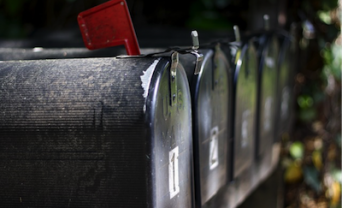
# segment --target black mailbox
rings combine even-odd
[[[278,131],[276,136],[275,141],[279,141],[280,135],[281,133],[289,131],[291,116],[292,112],[293,92],[293,85],[294,67],[295,69],[294,62],[295,64],[294,55],[294,46],[292,43],[291,39],[288,34],[281,33],[280,38],[279,37],[281,44],[279,56],[279,68],[278,87],[279,85],[278,92],[278,108],[277,112],[278,112],[277,118],[278,122]]]
[[[11,43],[8,43],[8,47],[12,46],[14,48],[0,48],[0,61],[7,60],[29,60],[52,59],[67,59],[72,58],[107,57],[112,57],[127,53],[124,49],[108,48],[94,50],[89,50],[85,48],[60,48],[62,49],[37,47],[33,48],[15,48],[15,44]],[[162,49],[152,48],[145,48],[140,50],[144,54],[148,54],[162,51]]]
[[[233,106],[234,118],[233,134],[234,142],[233,167],[233,177],[236,178],[245,170],[253,164],[255,147],[255,120],[257,105],[257,83],[258,67],[257,52],[252,42],[247,42],[240,47],[235,52],[235,63],[236,63],[234,75],[234,108]]]
[[[139,58],[97,58],[19,61],[0,61],[0,182],[1,188],[0,195],[2,206],[7,207],[121,207],[192,207],[192,135],[191,102],[188,80],[181,63],[175,68],[169,67],[173,64],[170,57]]]
[[[279,45],[277,37],[272,33],[267,33],[258,38],[259,42],[259,46],[258,51],[259,51],[258,90],[258,97],[257,136],[257,142],[256,157],[261,160],[268,160],[267,164],[270,168],[271,158],[271,150],[275,135],[276,124],[276,120],[277,88],[278,64]]]
[[[225,54],[222,52],[219,44],[211,48],[198,50],[203,56],[203,61],[199,74],[195,75],[193,70],[188,70],[192,67],[186,67],[191,91],[193,111],[194,152],[195,186],[196,193],[195,197],[197,206],[201,207],[208,201],[226,184],[228,176],[228,140],[229,136],[228,113],[228,105],[231,87],[229,86],[231,82],[229,74],[230,66]],[[193,62],[190,56],[181,58],[186,60],[190,66]]]

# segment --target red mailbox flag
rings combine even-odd
[[[88,10],[81,12],[78,16],[78,21],[85,45],[90,50],[120,45],[125,45],[126,50],[128,55],[140,55],[140,51],[138,43],[133,26],[131,20],[127,5],[125,0],[112,0],[97,6]]]

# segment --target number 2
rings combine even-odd
[[[211,134],[211,138],[209,148],[209,166],[210,170],[211,170],[218,166],[219,163],[218,158],[218,128],[217,126],[213,128],[212,127]]]

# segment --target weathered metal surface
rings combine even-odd
[[[254,157],[255,137],[255,121],[257,106],[257,69],[258,63],[256,50],[251,42],[242,46],[241,56],[237,57],[234,82],[235,96],[235,104],[234,111],[235,115],[234,126],[234,170],[233,177],[235,178],[239,176],[242,172],[253,164]]]
[[[281,34],[280,37],[281,44],[281,48],[279,56],[279,73],[278,82],[279,86],[278,91],[278,110],[277,108],[278,115],[277,119],[279,120],[277,130],[276,141],[278,141],[281,133],[288,132],[290,127],[291,122],[291,118],[293,111],[293,79],[295,68],[295,61],[294,52],[295,48],[290,39],[286,34]]]
[[[271,168],[272,158],[272,148],[276,130],[277,123],[276,119],[277,95],[278,86],[277,79],[279,71],[278,66],[279,47],[278,40],[275,34],[270,32],[255,38],[258,42],[259,61],[258,78],[258,92],[257,113],[256,120],[257,118],[256,139],[255,162],[257,165],[256,173],[260,176],[253,178],[253,184],[258,184],[258,180],[267,176]]]
[[[279,45],[277,37],[272,35],[266,35],[261,37],[259,50],[260,54],[259,71],[258,99],[258,103],[257,142],[257,149],[256,156],[259,158],[265,157],[265,154],[269,153],[273,143],[275,135],[276,123],[275,117],[276,118],[277,91],[278,87],[277,78],[279,72],[278,67]]]
[[[120,55],[125,54],[125,50],[122,48],[110,48],[94,50],[91,51],[87,49],[83,48],[59,48],[61,49],[49,48],[36,47],[34,48],[0,48],[0,61],[9,60],[28,60],[51,59],[84,58],[95,57],[114,57]],[[141,50],[142,54],[146,54],[160,52],[164,49],[156,48],[146,48]]]
[[[191,109],[188,84],[182,68],[178,68],[178,105],[171,108],[165,99],[169,97],[168,89],[169,63],[168,59],[160,58],[129,59],[101,58],[97,59],[75,59],[8,62],[0,62],[0,176],[1,189],[0,194],[2,205],[6,207],[125,207],[172,207],[191,207],[191,180],[192,154]],[[172,197],[170,197],[168,180],[178,181],[179,191]],[[178,163],[170,162],[169,153],[178,146]],[[141,77],[152,66],[152,72],[147,75],[148,86],[144,88]],[[178,164],[178,175],[173,171]],[[144,97],[146,88],[148,97]]]
[[[155,190],[155,207],[192,207],[193,194],[192,185],[193,180],[192,175],[193,160],[192,145],[192,134],[191,103],[190,92],[185,72],[181,64],[178,64],[176,75],[177,89],[177,103],[172,105],[170,101],[170,70],[165,70],[157,77],[153,77],[151,83],[160,83],[149,89],[150,93],[157,90],[147,101],[151,104],[146,106],[147,112],[150,112],[151,120],[150,128],[152,129],[152,136],[153,140],[151,153],[154,159],[152,169],[152,178],[156,178],[154,186]],[[152,98],[156,98],[155,102]]]
[[[203,49],[198,51],[204,55],[204,58],[200,73],[195,76],[193,70],[187,72],[190,81],[193,107],[194,133],[194,149],[196,202],[198,207],[202,206],[214,196],[221,188],[227,184],[228,175],[228,156],[229,132],[228,115],[230,88],[229,64],[225,56],[218,46],[216,50],[208,49]]]

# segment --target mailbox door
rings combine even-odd
[[[288,37],[283,37],[281,48],[279,67],[279,92],[278,90],[279,98],[278,112],[279,120],[279,126],[278,128],[280,132],[278,133],[284,132],[288,131],[290,120],[292,105],[292,78],[294,70],[294,62],[293,58],[294,50]],[[278,138],[281,135],[277,134]]]
[[[242,46],[241,55],[237,60],[234,78],[235,105],[234,110],[235,112],[234,132],[234,177],[236,177],[252,164],[254,156],[255,138],[255,122],[257,99],[257,71],[258,67],[257,54],[255,48],[251,42]]]
[[[155,73],[152,78],[149,93],[149,97],[147,101],[147,110],[151,119],[147,124],[151,127],[152,142],[151,145],[151,168],[153,184],[153,206],[158,208],[169,207],[192,207],[193,194],[192,183],[192,169],[193,165],[192,160],[192,125],[191,100],[188,81],[182,65],[180,63],[177,69],[175,86],[171,86],[170,79],[170,65],[162,60],[159,64],[164,64],[163,70]],[[176,95],[171,95],[170,87],[176,87]],[[170,100],[175,96],[175,100]],[[150,157],[148,154],[146,157]]]
[[[275,36],[271,36],[266,42],[267,43],[260,48],[262,51],[263,49],[259,67],[260,84],[259,93],[259,111],[258,130],[257,128],[258,136],[258,143],[257,156],[260,157],[270,150],[274,139],[276,126],[275,116],[276,112],[276,100],[278,85],[277,81],[278,67],[277,63],[278,59],[279,50],[278,41]]]
[[[195,127],[194,142],[197,143],[196,156],[197,164],[196,172],[198,170],[196,188],[200,188],[200,193],[201,204],[204,204],[217,193],[219,189],[225,185],[227,180],[227,168],[228,162],[227,158],[228,144],[228,99],[229,94],[228,77],[229,64],[225,56],[218,47],[215,51],[209,50],[203,51],[204,59],[201,71],[199,75],[192,84],[195,87],[193,91],[194,103],[194,123]]]

